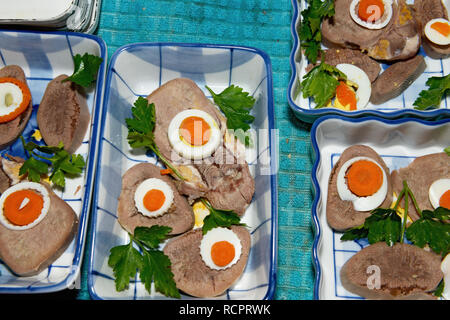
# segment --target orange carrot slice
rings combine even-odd
[[[384,12],[384,6],[383,1],[379,0],[362,0],[359,2],[358,9],[358,15],[361,19],[362,20],[368,22],[374,22],[378,20],[383,16]]]
[[[166,199],[165,194],[161,190],[155,189],[150,189],[145,195],[143,201],[143,203],[146,209],[152,212],[157,210],[161,208],[163,205]]]
[[[439,205],[442,207],[446,208],[450,210],[450,190],[447,190],[441,197],[439,201]]]
[[[173,172],[173,170],[169,168],[168,169],[164,169],[160,170],[160,175],[165,175],[172,174]]]
[[[44,204],[44,200],[42,196],[36,192],[32,190],[24,189],[15,192],[8,196],[5,200],[3,209],[5,218],[13,224],[18,226],[22,226],[30,224],[38,218],[42,212]],[[24,201],[28,202],[23,206]]]
[[[372,195],[378,191],[382,184],[383,180],[383,175],[381,170],[379,166],[372,162],[367,160],[361,160],[352,164],[348,170],[346,175],[348,188],[349,188],[351,192],[358,196],[363,197]]]
[[[11,83],[19,87],[22,92],[23,97],[22,101],[18,107],[13,110],[8,114],[1,116],[0,117],[0,123],[3,123],[11,121],[18,117],[21,114],[27,109],[31,100],[31,94],[29,89],[27,85],[23,82],[15,78],[6,77],[4,78],[0,78],[0,84],[3,83]]]
[[[227,265],[234,259],[235,255],[235,249],[233,245],[229,242],[227,241],[219,241],[215,243],[214,243],[211,248],[211,257],[215,265],[220,266],[218,267],[223,267]]]

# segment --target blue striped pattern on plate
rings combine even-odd
[[[198,44],[152,43],[136,43],[119,48],[111,58],[106,85],[99,147],[98,168],[94,198],[92,244],[88,275],[88,286],[91,297],[95,299],[163,299],[164,297],[153,290],[149,295],[137,274],[126,291],[116,292],[112,269],[107,264],[111,247],[129,243],[128,234],[117,221],[117,206],[121,188],[121,178],[125,171],[137,163],[145,161],[159,164],[152,153],[145,153],[130,149],[127,140],[127,131],[125,119],[131,117],[131,107],[138,96],[146,96],[169,80],[180,77],[191,78],[210,97],[205,84],[218,93],[231,84],[239,85],[257,99],[253,112],[255,119],[253,125],[254,129],[262,129],[256,147],[250,150],[247,160],[256,181],[256,192],[252,203],[247,210],[243,220],[250,228],[252,245],[246,269],[235,285],[219,298],[226,299],[268,299],[273,297],[275,285],[277,205],[276,188],[276,136],[274,126],[271,67],[269,58],[265,53],[253,48]],[[191,298],[183,295],[187,299]]]
[[[420,91],[427,88],[425,84],[429,77],[440,77],[449,74],[450,70],[450,58],[442,59],[434,59],[427,57],[422,47],[420,49],[418,54],[423,55],[427,66],[426,70],[399,96],[384,103],[379,105],[374,105],[369,102],[365,109],[358,111],[346,111],[333,108],[327,108],[315,109],[314,104],[310,98],[303,98],[301,92],[299,94],[298,82],[306,73],[305,69],[308,63],[305,56],[301,52],[299,36],[297,30],[300,23],[301,15],[301,11],[307,6],[305,1],[292,0],[292,4],[294,11],[291,24],[291,33],[294,41],[290,57],[290,61],[292,73],[288,89],[288,101],[291,108],[297,116],[303,121],[312,122],[319,117],[327,115],[337,115],[353,117],[370,116],[378,116],[390,119],[409,116],[414,116],[431,119],[450,116],[450,97],[444,98],[439,109],[421,111],[415,110],[413,104]],[[381,64],[382,72],[389,66],[385,64]]]
[[[360,118],[356,119],[337,116],[326,116],[317,120],[311,128],[311,137],[315,158],[312,173],[312,178],[314,190],[314,199],[312,209],[312,217],[315,229],[315,235],[313,247],[313,257],[316,274],[314,292],[314,299],[363,299],[345,290],[340,281],[340,270],[346,261],[354,254],[369,244],[365,239],[356,241],[340,241],[341,233],[335,231],[328,226],[326,219],[326,213],[328,182],[331,171],[341,154],[346,148],[356,144],[364,144],[373,148],[383,159],[390,171],[405,167],[417,157],[424,155],[443,151],[448,146],[450,133],[450,118],[432,122],[418,119],[408,118],[391,120],[375,117]]]
[[[46,269],[37,275],[29,277],[17,277],[2,263],[0,263],[0,292],[11,293],[37,293],[58,291],[67,288],[72,285],[79,273],[90,205],[94,168],[95,153],[98,134],[98,119],[101,106],[101,98],[106,67],[104,62],[100,68],[98,79],[95,86],[87,90],[87,103],[91,116],[91,127],[86,134],[82,144],[76,153],[83,155],[86,161],[87,165],[81,176],[73,179],[67,179],[65,190],[55,190],[55,193],[68,203],[74,210],[79,218],[79,229],[75,238],[63,254]],[[16,64],[23,68],[32,94],[33,112],[29,122],[22,134],[26,141],[32,141],[32,135],[37,127],[36,113],[48,82],[60,74],[73,74],[73,55],[80,54],[87,52],[102,57],[106,62],[106,47],[103,41],[97,37],[88,35],[64,32],[46,32],[0,31],[0,67]],[[7,154],[15,156],[25,157],[21,141],[17,139],[15,143],[0,151],[0,156]],[[43,144],[43,140],[37,144]]]

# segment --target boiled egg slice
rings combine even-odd
[[[444,282],[444,288],[442,293],[442,297],[447,300],[450,300],[450,254],[447,254],[445,258],[442,260],[441,265],[441,271],[443,272],[444,276],[443,278]]]
[[[171,121],[168,128],[168,136],[170,144],[175,151],[184,158],[191,160],[192,159],[202,159],[208,157],[219,147],[222,138],[220,129],[213,117],[206,112],[196,109],[183,110],[175,116]]]
[[[361,109],[365,108],[369,101],[371,94],[371,84],[370,80],[365,72],[360,68],[354,65],[350,64],[339,64],[335,67],[346,75],[348,81],[355,84],[357,88],[355,92],[356,104],[356,109]],[[336,93],[336,97],[339,101],[341,105],[345,105],[341,100],[340,102],[338,95],[338,91]],[[343,93],[348,97],[351,93],[343,91]],[[350,101],[354,99],[348,99],[343,101]],[[350,106],[349,110],[355,110]],[[337,91],[339,89],[341,84],[337,87]],[[346,89],[347,91],[350,89]]]
[[[392,0],[353,0],[350,5],[350,14],[353,20],[359,25],[368,29],[382,29],[388,24],[392,17],[393,10],[392,9]]]
[[[16,118],[28,108],[31,98],[31,94],[26,84],[17,79],[13,78],[0,78],[0,123],[8,122],[13,120]]]
[[[211,213],[210,212],[203,202],[199,200],[195,202],[192,206],[194,214],[195,220],[194,225],[194,229],[200,228],[203,226],[205,217],[209,215]]]
[[[239,237],[231,230],[223,227],[217,227],[210,230],[202,238],[200,246],[200,253],[204,262],[209,268],[217,270],[222,270],[230,267],[238,261],[241,255],[242,247]]]
[[[431,19],[425,26],[424,29],[424,33],[428,40],[438,45],[450,45],[450,22],[443,18]]]
[[[43,185],[33,182],[21,182],[7,189],[0,197],[0,222],[7,228],[13,230],[24,230],[32,228],[40,222],[46,215],[50,206],[50,199],[48,191]]]
[[[382,167],[377,162],[370,158],[366,157],[355,157],[345,162],[342,166],[337,177],[337,190],[341,200],[348,201],[352,201],[354,209],[357,211],[370,211],[380,206],[386,197],[388,188],[386,174]]]
[[[434,181],[431,185],[429,189],[429,199],[434,209],[439,208],[437,207],[442,207],[446,208],[450,210],[450,179],[441,179]]]
[[[135,204],[138,211],[145,216],[150,217],[157,217],[162,215],[168,211],[172,204],[174,199],[174,194],[172,189],[169,184],[162,180],[157,178],[150,178],[141,182],[136,189],[134,196]]]

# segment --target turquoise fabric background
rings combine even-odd
[[[275,299],[313,299],[314,271],[311,256],[313,237],[311,218],[311,206],[312,202],[310,177],[312,164],[311,159],[310,126],[296,119],[287,102],[287,89],[291,73],[289,58],[292,45],[292,38],[290,29],[293,11],[291,0],[202,0],[190,1],[168,0],[103,0],[100,16],[99,26],[95,34],[103,38],[107,45],[109,58],[122,45],[138,42],[181,42],[244,45],[258,48],[269,54],[272,62],[275,115],[276,126],[279,130],[278,215],[278,260]],[[87,263],[91,245],[88,241],[81,276],[81,288],[78,299],[89,299],[87,284]]]

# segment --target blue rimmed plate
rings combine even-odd
[[[116,292],[113,273],[107,262],[112,247],[129,243],[128,233],[117,222],[117,206],[121,188],[121,178],[127,169],[139,162],[159,163],[151,154],[137,154],[128,145],[125,119],[131,117],[131,108],[138,96],[145,97],[166,82],[177,77],[190,78],[211,98],[206,85],[216,92],[220,92],[231,84],[238,85],[255,97],[257,101],[252,112],[255,117],[253,128],[258,130],[259,135],[254,147],[248,153],[247,161],[255,180],[256,189],[254,197],[242,220],[250,227],[252,244],[247,265],[243,274],[233,286],[218,298],[225,299],[271,299],[274,293],[275,283],[277,234],[276,155],[276,133],[274,129],[274,118],[271,63],[267,54],[255,48],[221,45],[166,43],[138,43],[124,46],[118,49],[111,58],[106,83],[99,148],[98,167],[94,196],[92,244],[90,255],[88,281],[89,292],[94,299],[161,299],[166,298],[153,290],[150,295],[145,289],[138,276],[132,280],[128,289],[121,292]],[[185,300],[192,297],[181,295]]]
[[[419,53],[424,56],[427,67],[425,71],[412,84],[412,85],[399,96],[380,105],[374,105],[369,102],[364,110],[356,111],[346,111],[335,108],[325,108],[315,109],[313,101],[308,98],[303,98],[301,92],[300,83],[306,73],[306,67],[308,64],[306,57],[302,54],[300,46],[300,40],[298,32],[301,21],[301,11],[306,7],[306,0],[292,0],[293,11],[293,16],[291,26],[291,32],[293,39],[293,45],[290,56],[291,74],[287,94],[289,104],[294,113],[299,119],[310,123],[314,122],[317,118],[328,115],[337,115],[351,117],[376,116],[389,119],[393,119],[403,117],[416,117],[430,119],[438,119],[450,116],[450,96],[443,100],[439,109],[421,111],[415,110],[413,104],[420,91],[427,88],[425,84],[428,78],[434,76],[438,77],[449,74],[450,70],[450,58],[442,59],[433,59],[427,56],[421,47]],[[450,14],[450,0],[443,1]],[[382,71],[386,69],[387,65],[381,64]]]
[[[341,233],[335,231],[328,226],[326,219],[326,212],[328,181],[332,168],[344,150],[352,145],[363,144],[372,147],[383,159],[391,171],[406,166],[417,157],[432,153],[441,152],[450,145],[450,118],[434,121],[429,121],[411,118],[405,118],[393,120],[374,117],[360,118],[356,119],[337,116],[325,116],[314,123],[311,130],[311,137],[314,154],[314,163],[312,171],[314,198],[312,208],[312,217],[315,229],[315,237],[313,247],[313,260],[316,272],[314,294],[314,299],[363,299],[345,290],[340,281],[339,272],[344,263],[354,254],[366,246],[368,242],[364,240],[352,241],[340,241]]]
[[[85,136],[82,144],[75,153],[83,155],[86,161],[86,167],[79,177],[66,180],[66,188],[62,191],[54,191],[73,208],[79,219],[79,227],[76,236],[64,253],[46,269],[37,275],[29,277],[18,277],[11,273],[4,264],[0,262],[0,293],[39,293],[59,291],[71,287],[79,274],[85,241],[86,230],[92,196],[92,190],[98,139],[99,121],[107,57],[106,46],[102,39],[95,36],[77,33],[63,32],[42,32],[8,31],[0,31],[0,67],[15,64],[21,66],[24,70],[32,96],[33,106],[33,112],[31,118],[22,134],[26,141],[32,141],[32,135],[37,127],[36,115],[39,104],[49,81],[61,74],[72,74],[74,69],[72,57],[78,53],[82,55],[86,52],[102,57],[104,61],[101,65],[95,86],[87,90],[87,103],[91,116],[91,125]],[[0,151],[0,156],[7,154],[15,156],[26,157],[21,143],[18,139],[14,144]]]

